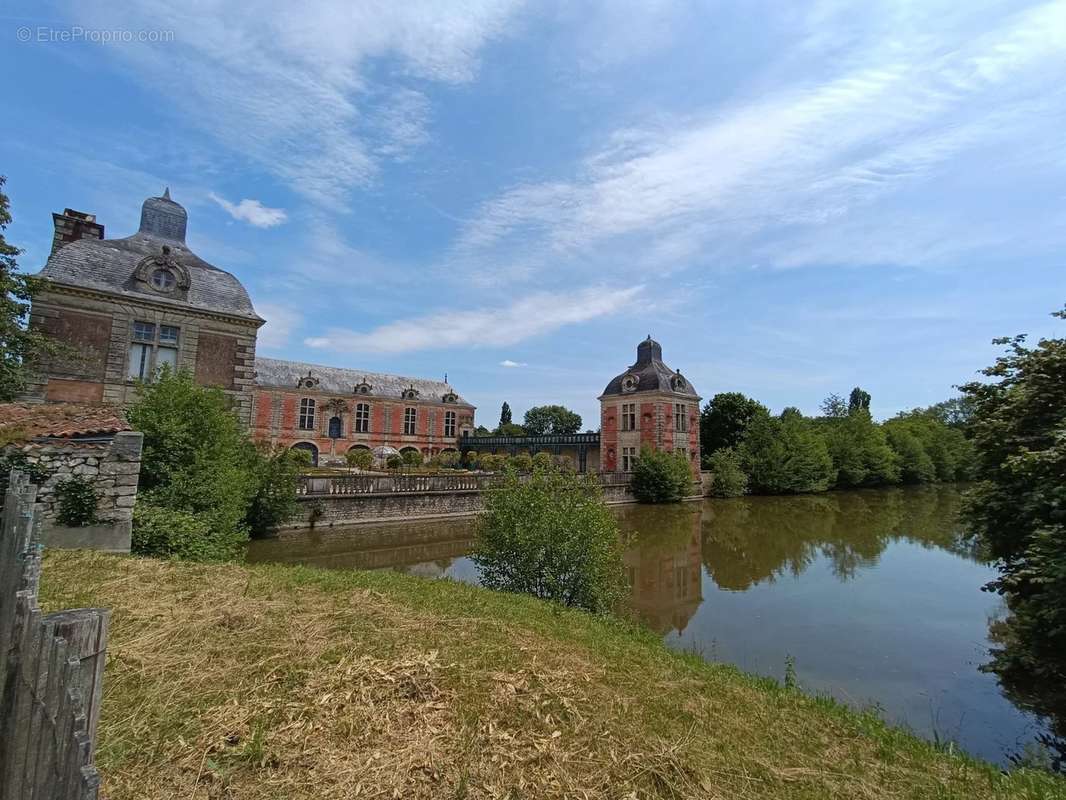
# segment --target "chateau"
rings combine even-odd
[[[450,451],[509,452],[545,450],[570,461],[579,471],[629,472],[642,447],[684,453],[699,474],[699,395],[686,378],[663,363],[661,346],[649,337],[638,345],[636,363],[610,381],[600,398],[602,432],[555,437],[473,437],[475,408],[446,382],[261,357],[256,355],[257,330],[266,322],[255,311],[247,291],[235,276],[202,260],[186,245],[187,212],[165,192],[143,202],[138,232],[125,238],[107,239],[95,216],[67,209],[54,217],[52,252],[40,273],[45,286],[34,300],[30,323],[70,347],[66,354],[43,365],[24,399],[33,402],[74,402],[124,406],[133,400],[138,382],[150,378],[163,366],[188,370],[200,384],[219,388],[231,398],[235,410],[257,440],[310,451],[313,461],[341,459],[352,448],[414,450],[426,457]]]

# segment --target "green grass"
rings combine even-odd
[[[654,634],[623,623],[448,581],[428,581],[392,573],[338,572],[286,566],[210,566],[83,553],[54,553],[45,558],[43,599],[52,608],[91,604],[113,608],[98,759],[109,800],[152,797],[212,798],[487,797],[688,798],[1066,798],[1066,783],[1042,772],[1019,771],[1008,774],[958,754],[946,753],[878,718],[688,654],[671,653]]]

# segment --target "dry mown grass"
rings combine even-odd
[[[320,572],[290,567],[202,566],[88,554],[53,553],[45,560],[45,598],[51,606],[100,605],[114,609],[98,756],[109,800],[140,798],[762,798],[1031,798],[1059,796],[1062,784],[1038,774],[1004,775],[960,757],[949,757],[879,722],[739,674],[669,653],[650,636],[543,604],[459,585],[381,574]]]

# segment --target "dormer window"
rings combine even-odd
[[[449,392],[442,396],[442,402],[447,404],[452,403],[457,403],[458,398],[456,394],[452,392]]]
[[[623,392],[632,392],[636,390],[639,383],[639,376],[637,375],[629,374],[624,377],[621,384]]]
[[[674,391],[682,391],[686,390],[688,385],[686,379],[678,372],[671,380],[671,386]]]
[[[365,379],[359,383],[355,385],[354,390],[354,394],[365,395],[370,394],[373,388]]]
[[[308,375],[299,379],[297,384],[298,388],[309,389],[315,389],[319,384],[319,380],[313,377],[309,371]]]
[[[417,399],[419,394],[417,390],[412,386],[402,391],[402,398],[406,400],[413,400]]]
[[[165,292],[169,292],[173,290],[177,284],[177,280],[172,270],[160,268],[153,271],[151,275],[151,286],[158,291]]]

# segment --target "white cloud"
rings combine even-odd
[[[567,325],[582,322],[617,312],[629,306],[644,287],[614,288],[597,286],[563,294],[541,292],[528,295],[506,308],[487,308],[434,314],[390,323],[366,332],[338,328],[330,329],[325,335],[305,339],[304,344],[309,347],[359,353],[392,353],[462,346],[478,347],[510,345],[534,336],[550,332]]]
[[[266,207],[259,200],[251,199],[244,199],[235,204],[212,192],[208,196],[236,220],[243,221],[260,228],[270,228],[281,224],[286,221],[287,215],[284,209]]]
[[[510,359],[506,359],[500,362],[499,361],[500,366],[507,368],[515,368],[528,366],[527,362],[517,362]]]
[[[299,327],[302,322],[302,316],[286,306],[268,302],[257,302],[255,306],[257,313],[267,321],[259,330],[257,338],[257,346],[258,350],[276,351],[282,349],[288,345],[295,329]]]
[[[458,5],[427,0],[396,3],[313,0],[299,4],[278,0],[258,4],[255,13],[225,0],[205,0],[191,4],[160,3],[153,0],[134,0],[120,9],[111,2],[91,1],[70,6],[71,21],[97,28],[174,30],[174,42],[126,45],[112,52],[133,64],[131,74],[166,96],[166,104],[185,122],[203,130],[232,151],[257,163],[312,199],[324,203],[341,203],[349,191],[374,179],[381,158],[401,157],[425,139],[426,109],[420,94],[408,85],[421,80],[457,84],[471,80],[478,70],[478,53],[486,42],[503,34],[520,0],[471,0]]]

